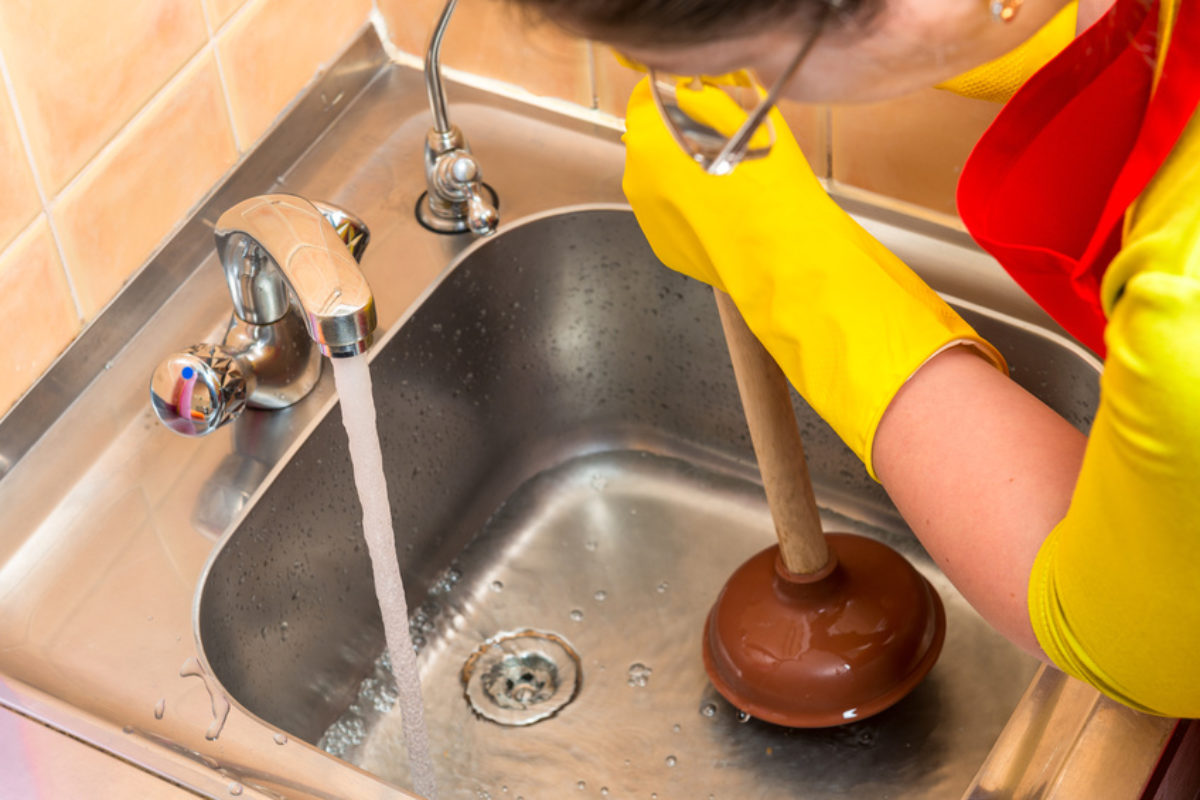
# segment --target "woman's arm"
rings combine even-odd
[[[897,394],[881,420],[874,443],[874,464],[881,483],[936,562],[968,600],[994,627],[1025,649],[1044,658],[1032,628],[1025,594],[1030,574],[1041,543],[1066,514],[1084,453],[1086,437],[1035,397],[966,348],[945,351],[923,366]]]

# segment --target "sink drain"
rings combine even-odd
[[[529,725],[550,717],[572,700],[577,692],[581,676],[579,657],[566,641],[556,635],[530,630],[503,634],[486,641],[464,663],[462,674],[466,696],[473,710],[482,717],[503,725],[516,726]]]

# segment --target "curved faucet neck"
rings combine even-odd
[[[339,356],[365,352],[371,341],[376,319],[372,293],[353,255],[318,207],[303,198],[280,193],[253,197],[232,207],[219,217],[213,234],[237,317],[250,324],[267,325],[282,319],[293,303],[302,314],[310,336],[326,355]]]
[[[427,92],[434,120],[434,130],[441,134],[450,134],[451,126],[446,108],[446,97],[442,82],[440,63],[440,57],[442,42],[458,0],[448,0],[436,25],[427,50],[424,65],[424,70]]]

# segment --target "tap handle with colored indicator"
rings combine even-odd
[[[169,356],[161,362],[152,375],[150,386],[152,408],[163,423],[172,430],[185,436],[203,436],[239,416],[254,388],[255,374],[243,364],[240,358],[221,346],[202,343]]]

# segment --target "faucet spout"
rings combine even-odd
[[[269,325],[285,317],[292,302],[301,311],[309,335],[325,356],[342,357],[364,353],[369,346],[377,323],[373,295],[354,257],[320,209],[304,198],[285,194],[268,194],[244,200],[220,216],[213,234],[238,319],[254,325]]]

